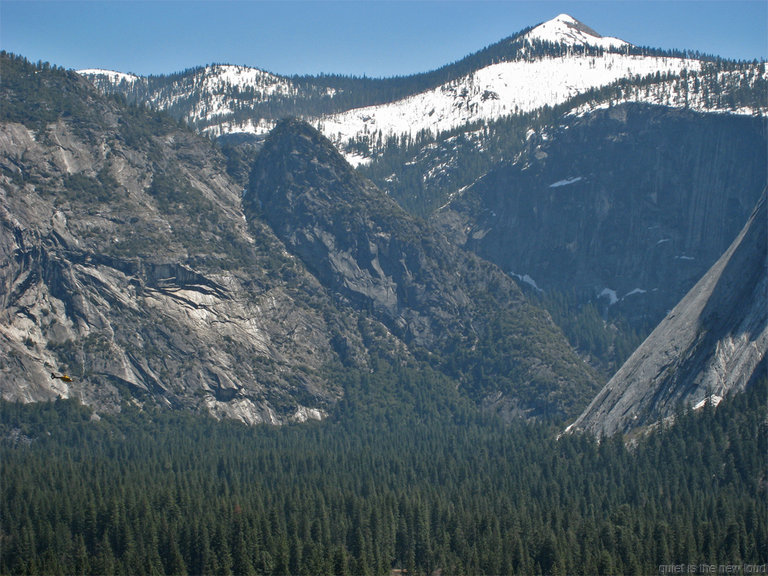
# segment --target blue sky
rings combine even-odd
[[[664,48],[690,49],[734,59],[768,59],[768,0],[692,0],[678,1],[660,0],[502,1],[330,0],[150,1],[0,0],[0,48],[35,61],[42,60],[68,68],[104,68],[145,75],[169,73],[208,63],[243,64],[286,75],[328,73],[380,76],[402,75],[434,69],[563,12],[570,14],[604,35],[616,36],[635,44]]]

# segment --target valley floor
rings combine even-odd
[[[438,406],[423,399],[407,406],[370,402],[380,374],[355,386],[329,421],[282,427],[250,427],[181,413],[128,410],[96,421],[88,410],[70,401],[30,405],[1,403],[0,570],[2,574],[326,574],[435,574],[656,574],[674,571],[676,566],[757,566],[768,563],[768,510],[766,506],[766,381],[718,406],[678,415],[676,424],[650,434],[629,451],[619,437],[598,443],[586,436],[563,436],[541,425],[500,423],[463,406]]]

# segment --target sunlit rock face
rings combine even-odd
[[[742,390],[758,378],[766,376],[766,352],[768,348],[768,254],[766,246],[768,235],[768,215],[765,190],[748,223],[727,251],[659,325],[602,390],[570,429],[586,431],[599,436],[626,433],[673,416],[681,408],[701,408],[708,402],[715,404],[728,395]]]
[[[225,160],[209,142],[163,118],[125,107],[103,97],[77,75],[58,71],[33,71],[31,66],[9,59],[4,65],[2,94],[8,110],[22,110],[0,125],[0,389],[3,399],[27,402],[74,396],[100,410],[119,410],[123,402],[193,409],[250,423],[324,418],[342,392],[321,373],[329,363],[340,362],[332,341],[346,342],[346,363],[364,362],[355,326],[343,312],[327,314],[332,305],[315,279],[293,259],[264,223],[245,223],[240,204],[241,189],[226,176]],[[32,76],[41,83],[32,94],[14,80]],[[27,103],[31,110],[54,110],[53,120],[25,112]]]

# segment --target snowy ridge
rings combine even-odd
[[[359,136],[381,132],[382,136],[409,134],[413,136],[422,131],[429,131],[435,134],[469,123],[495,120],[511,114],[528,112],[546,106],[559,104],[586,90],[605,86],[623,78],[653,74],[657,72],[679,74],[683,69],[696,70],[702,65],[698,60],[661,57],[652,57],[607,53],[601,57],[574,55],[558,58],[546,58],[534,61],[505,62],[489,66],[462,78],[421,94],[387,104],[356,109],[318,119],[315,124],[337,144],[342,144]]]
[[[628,54],[632,45],[614,37],[604,37],[570,16],[562,14],[530,30],[523,38],[530,42],[547,42],[566,46],[565,55],[528,57],[493,64],[437,87],[396,101],[321,116],[315,115],[302,117],[327,135],[355,166],[371,159],[364,157],[389,137],[415,136],[422,131],[437,134],[471,124],[492,122],[505,117],[559,104],[585,92],[629,80],[618,93],[600,96],[574,110],[575,115],[623,102],[639,102],[704,111],[768,115],[768,103],[765,98],[748,105],[728,95],[727,90],[734,92],[745,86],[759,93],[768,81],[764,65],[757,64],[724,69],[713,73],[709,63],[696,59],[654,55]],[[105,91],[124,91],[140,101],[182,117],[199,130],[213,137],[231,134],[265,135],[281,115],[302,115],[286,103],[333,98],[337,95],[333,89],[305,82],[301,84],[256,68],[230,65],[213,65],[169,78],[165,82],[99,69],[79,71]],[[606,50],[598,54],[584,55],[583,46]],[[654,77],[652,83],[639,80]]]
[[[614,49],[631,45],[621,39],[610,37],[604,37],[569,15],[561,14],[555,18],[536,27],[523,37],[529,40],[537,40],[560,44],[593,46],[605,49]]]
[[[230,65],[214,65],[206,67],[184,81],[173,91],[164,91],[149,100],[151,104],[161,109],[167,109],[186,99],[193,103],[187,117],[188,122],[210,124],[220,118],[225,118],[235,113],[242,105],[244,101],[263,101],[276,96],[294,96],[299,93],[295,86],[287,80],[256,68]],[[239,94],[237,98],[232,97],[233,93]]]
[[[283,94],[295,94],[296,90],[291,83],[280,77],[256,68],[231,65],[215,65],[206,67],[200,75],[202,79],[201,89],[211,92],[220,91],[235,86],[241,89],[250,88],[257,89],[266,95]]]
[[[623,91],[623,95],[609,103],[604,101],[586,103],[574,109],[571,114],[582,115],[617,104],[632,102],[652,104],[676,108],[688,108],[695,111],[702,112],[768,116],[768,99],[764,98],[755,105],[736,105],[728,87],[744,87],[755,90],[759,83],[768,84],[768,73],[759,65],[749,65],[748,70],[733,70],[719,71],[714,74],[705,74],[706,69],[689,70],[685,77],[678,76],[648,85],[627,86]]]
[[[113,84],[118,84],[121,82],[126,82],[131,84],[141,80],[141,77],[136,75],[109,70],[101,69],[84,69],[82,70],[78,70],[77,73],[88,78],[92,81],[97,78],[105,80]]]
[[[163,110],[185,107],[185,119],[193,125],[202,125],[204,131],[217,136],[228,133],[248,132],[259,133],[270,130],[274,123],[257,119],[235,124],[230,119],[237,111],[247,110],[253,103],[262,102],[274,97],[301,97],[300,90],[289,80],[253,67],[230,65],[211,65],[199,69],[168,86],[149,91],[146,100],[152,107]],[[147,84],[147,78],[107,70],[88,69],[77,71],[98,86],[107,81],[117,85],[123,80],[133,83],[140,81]],[[333,96],[332,91],[328,90],[328,95]]]

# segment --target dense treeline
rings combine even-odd
[[[44,130],[46,126],[65,118],[79,134],[97,132],[109,123],[109,119],[96,116],[89,107],[101,97],[84,78],[75,73],[45,62],[32,63],[22,56],[0,50],[0,66],[2,70],[2,82],[0,86],[0,121],[21,123],[32,130]],[[148,123],[156,131],[181,127],[168,114],[134,110],[139,130],[146,131]],[[126,140],[131,134],[125,133]]]
[[[553,290],[541,293],[529,290],[528,294],[542,305],[550,314],[557,325],[562,329],[572,346],[588,359],[589,363],[596,367],[606,380],[615,373],[644,339],[642,335],[650,333],[654,327],[647,322],[640,325],[639,329],[633,328],[621,314],[609,314],[609,311],[601,311],[589,295],[577,294],[573,292],[564,293]]]
[[[385,574],[398,567],[413,573],[474,574],[641,574],[658,573],[659,564],[761,564],[768,561],[768,512],[766,508],[766,384],[694,414],[681,412],[674,426],[664,426],[629,450],[619,437],[598,443],[581,436],[556,438],[555,431],[536,424],[502,424],[444,396],[438,405],[440,382],[427,375],[379,364],[375,372],[346,379],[347,394],[336,415],[324,422],[279,428],[249,427],[185,414],[123,407],[123,413],[94,421],[88,410],[69,400],[32,406],[0,403],[2,477],[0,507],[0,574]]]
[[[2,65],[2,83],[0,83],[0,122],[21,122],[31,129],[38,130],[62,117],[75,118],[81,115],[85,107],[85,99],[81,97],[83,93],[83,79],[58,67],[43,62],[31,63],[23,57],[0,51],[0,65]],[[22,100],[14,96],[22,93],[26,98]]]

